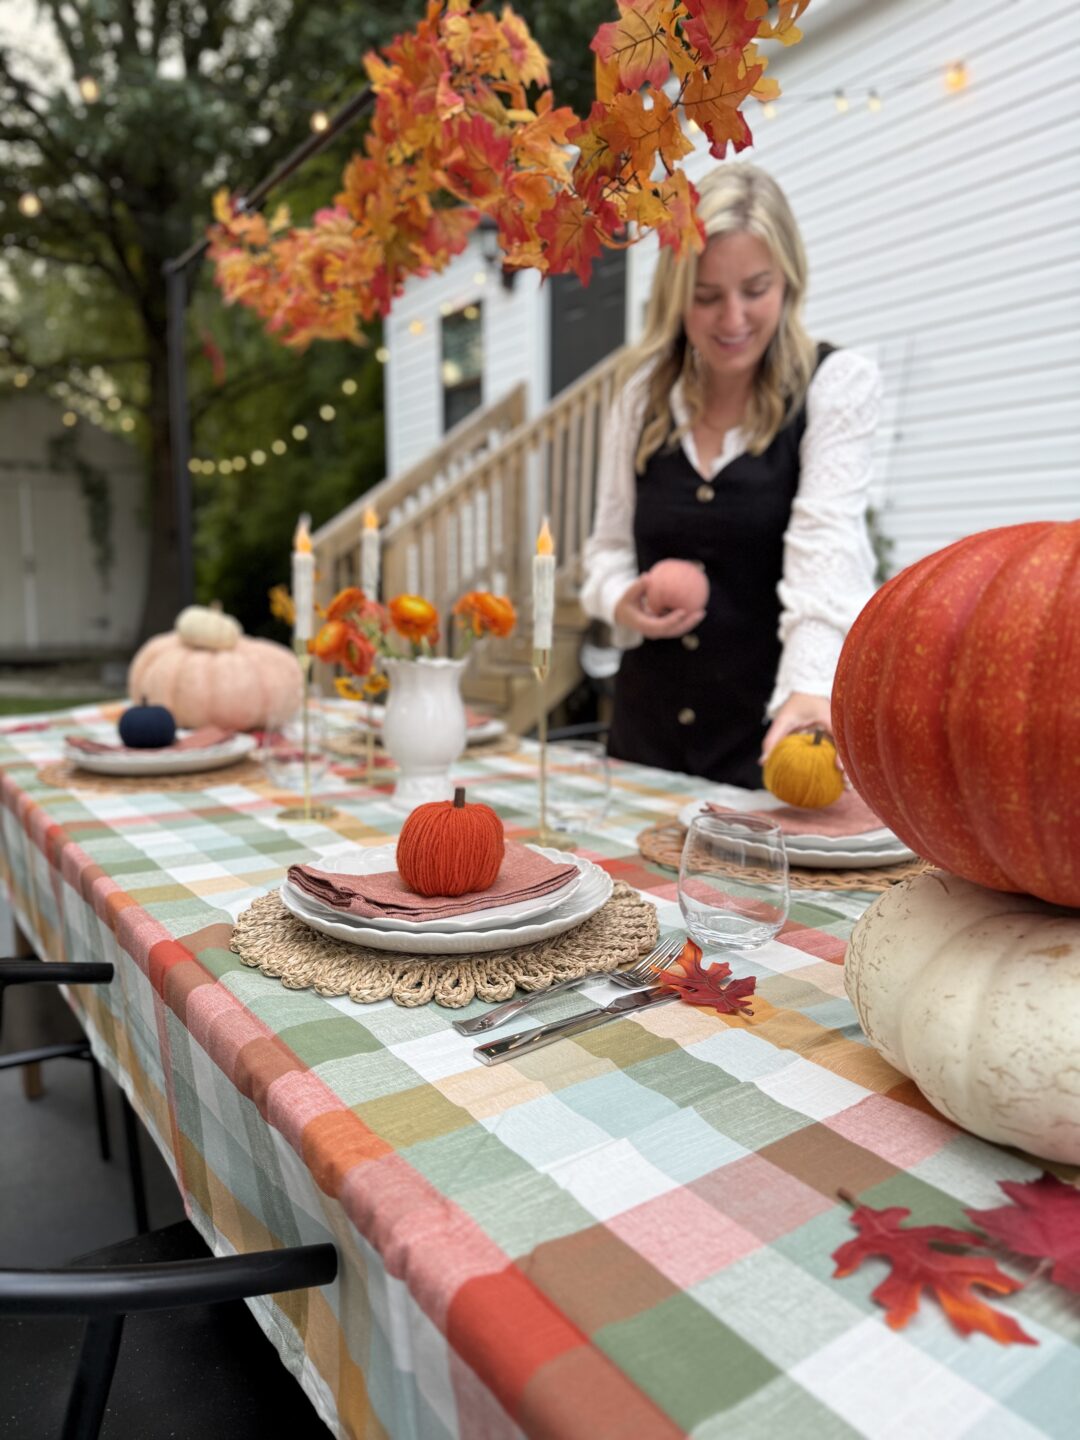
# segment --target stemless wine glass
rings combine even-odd
[[[553,744],[548,750],[547,779],[547,812],[549,829],[562,834],[579,834],[604,820],[610,799],[610,771],[605,745],[596,741],[574,740]]]
[[[706,813],[693,817],[683,848],[678,883],[678,899],[689,933],[704,948],[756,948],[776,936],[787,918],[789,906],[788,860],[782,832],[776,824],[753,816],[733,814],[722,816]]]
[[[301,795],[305,788],[305,759],[303,711],[286,722],[269,726],[264,733],[258,756],[264,766],[269,780],[275,787]],[[330,758],[326,745],[328,732],[325,714],[314,700],[309,700],[307,708],[307,785],[314,791],[324,782],[329,768]]]

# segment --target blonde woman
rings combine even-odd
[[[612,625],[623,656],[616,684],[610,751],[614,756],[749,787],[760,786],[760,762],[783,735],[811,724],[830,728],[830,686],[844,635],[872,591],[873,559],[865,522],[872,442],[881,402],[878,369],[865,357],[810,340],[801,319],[807,272],[804,248],[792,213],[779,186],[759,168],[731,163],[712,172],[698,188],[707,245],[695,262],[679,262],[665,249],[658,264],[643,338],[632,354],[606,428],[601,454],[597,518],[586,549],[585,610]],[[710,583],[706,608],[655,613],[648,606],[646,571],[667,557],[688,560],[704,568]]]

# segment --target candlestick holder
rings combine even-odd
[[[312,763],[311,710],[311,678],[313,658],[308,650],[306,641],[295,640],[294,649],[303,679],[303,693],[300,726],[300,739],[302,774],[302,804],[287,806],[278,812],[278,819],[308,822],[325,820],[334,816],[336,812],[332,806],[312,803]]]
[[[539,749],[538,782],[538,825],[536,830],[527,832],[522,839],[541,846],[558,849],[573,849],[574,841],[566,836],[550,831],[548,824],[547,804],[548,776],[548,733],[545,683],[550,671],[551,650],[533,650],[532,669],[537,682],[537,734]]]

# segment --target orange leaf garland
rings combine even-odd
[[[924,1289],[937,1299],[953,1327],[961,1334],[983,1333],[1000,1344],[1036,1344],[1013,1317],[994,1309],[975,1293],[976,1288],[1005,1296],[1023,1288],[1022,1283],[1005,1274],[989,1256],[953,1253],[936,1247],[979,1247],[986,1242],[974,1233],[938,1225],[900,1227],[911,1211],[901,1206],[878,1210],[859,1204],[849,1218],[859,1235],[841,1245],[832,1255],[837,1267],[833,1278],[849,1276],[869,1257],[884,1258],[891,1266],[889,1275],[873,1290],[871,1297],[886,1310],[886,1323],[893,1329],[903,1329],[917,1311]]]
[[[601,26],[594,38],[598,97],[584,121],[552,103],[546,59],[523,21],[506,5],[499,16],[474,9],[469,0],[430,0],[421,22],[363,61],[374,95],[374,114],[361,151],[347,164],[340,193],[307,227],[290,228],[286,211],[270,220],[243,210],[222,194],[215,198],[210,254],[225,301],[251,307],[281,341],[300,350],[317,338],[363,341],[362,325],[388,313],[409,276],[444,269],[485,214],[494,221],[507,266],[588,277],[602,247],[621,248],[651,229],[680,256],[699,252],[705,242],[694,209],[696,194],[677,164],[692,147],[682,128],[684,116],[698,121],[717,156],[749,144],[752,136],[739,108],[751,93],[761,100],[777,93],[754,42],[764,37],[792,44],[808,0],[783,0],[772,13],[764,0],[618,0],[619,19]],[[679,84],[673,99],[661,89],[672,72]],[[540,88],[530,109],[529,87]]]

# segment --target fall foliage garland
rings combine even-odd
[[[271,218],[246,212],[223,191],[216,197],[210,251],[224,299],[251,307],[286,344],[301,349],[316,338],[361,340],[361,323],[387,314],[409,275],[441,270],[461,250],[483,214],[495,221],[507,267],[576,274],[586,283],[601,248],[625,246],[629,224],[637,235],[650,231],[681,255],[700,251],[704,244],[694,189],[677,163],[694,148],[681,127],[684,116],[702,128],[717,158],[752,141],[740,107],[749,96],[767,100],[779,93],[755,44],[759,39],[799,40],[797,22],[810,0],[781,0],[771,21],[766,0],[618,0],[619,18],[600,27],[594,39],[598,95],[585,119],[553,103],[546,58],[520,17],[507,5],[499,15],[474,11],[468,0],[430,0],[424,20],[364,62],[376,104],[363,152],[351,158],[333,206],[317,212],[310,227],[293,227],[284,207]],[[529,87],[540,90],[530,106]]]

